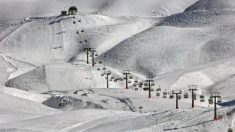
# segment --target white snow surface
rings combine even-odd
[[[235,85],[234,81],[235,73],[235,0],[229,0],[49,0],[0,0],[0,131],[7,132],[92,132],[161,132],[165,131],[178,132],[226,132],[229,127],[235,129],[234,115]],[[175,111],[175,99],[169,99],[171,90],[182,90],[182,97],[188,91],[188,85],[197,85],[198,91],[196,91],[197,98],[194,109],[191,109],[191,98],[179,100],[179,109]],[[223,103],[218,105],[218,114],[224,118],[213,122],[213,105],[208,105],[208,100],[212,91],[220,92]],[[152,87],[152,98],[148,99],[148,92],[141,88],[135,89],[133,81],[143,82],[146,77],[152,78],[156,84]],[[96,65],[86,64],[86,54],[82,49],[88,46],[94,48],[99,55],[95,57]],[[129,89],[125,89],[125,81],[116,81],[110,78],[123,78],[123,70],[130,70],[133,77],[129,83]],[[67,10],[71,6],[78,6],[78,13],[74,16],[59,16],[62,10]],[[111,71],[109,83],[109,88],[106,88],[106,75],[101,74],[106,71]],[[199,95],[205,95],[205,102],[200,102]],[[156,96],[158,87],[162,89],[160,97]],[[163,92],[167,92],[167,98],[162,97]],[[102,60],[102,64],[97,63]]]

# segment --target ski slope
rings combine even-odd
[[[161,132],[165,131],[180,132],[225,132],[230,127],[234,129],[234,104],[235,50],[234,38],[235,32],[235,2],[231,0],[112,0],[12,0],[6,1],[0,0],[0,108],[0,131],[12,132],[59,132],[104,132],[108,131],[121,132]],[[213,105],[208,105],[208,100],[212,91],[219,91],[223,102],[218,106],[218,115],[224,117],[219,120],[213,121]],[[135,82],[143,82],[147,77],[153,78],[155,84],[152,88],[152,99],[148,99],[148,91],[144,91],[144,87],[135,89]],[[85,47],[92,47],[99,53],[95,58],[96,63],[94,67],[86,63]],[[184,93],[188,92],[188,85],[197,85],[195,108],[191,110],[191,98],[183,98]],[[179,101],[179,109],[175,110],[175,99],[170,99],[171,90],[182,90],[182,97]],[[67,9],[73,5],[78,7],[78,13],[74,16],[60,16],[60,12]],[[125,89],[124,70],[130,70],[133,79],[129,79],[129,89]],[[107,83],[105,72],[111,71],[109,78],[109,89]],[[205,95],[205,102],[200,102],[199,95]],[[161,96],[157,96],[157,88],[161,88]],[[168,94],[163,98],[163,92]]]

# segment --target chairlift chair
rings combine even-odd
[[[144,86],[148,86],[148,83],[144,83]]]
[[[127,82],[130,84],[133,82],[129,81]]]
[[[196,101],[196,97],[197,97],[195,93],[193,96],[194,101],[195,99]]]
[[[160,87],[155,90],[160,92],[161,90],[161,88]]]
[[[97,71],[100,71],[102,69],[98,68],[97,67]]]
[[[169,98],[172,99],[174,99],[174,95],[172,94],[170,94]]]
[[[163,91],[163,95],[167,95],[167,94],[166,90],[164,93]]]
[[[158,96],[162,95],[158,92],[156,94],[156,96],[160,97]]]
[[[167,92],[163,92],[163,98],[167,98]]]
[[[101,76],[104,76],[104,73],[102,73]]]
[[[135,83],[132,85],[135,87],[138,85]]]
[[[181,95],[178,95],[178,99],[180,100],[182,98]]]
[[[95,56],[98,57],[98,54],[96,52]]]
[[[133,76],[129,76],[129,79],[133,79]]]
[[[146,87],[142,89],[145,91],[148,91],[149,89],[150,88]]]
[[[222,100],[220,96],[217,101],[217,105],[218,104],[222,103]]]
[[[189,98],[189,97],[188,93],[184,93],[184,97],[185,99]]]
[[[200,98],[200,102],[205,102],[205,99],[204,98]]]
[[[213,102],[213,97],[211,97],[208,99],[209,103],[209,104],[213,104],[214,100]]]
[[[103,70],[106,70],[106,67],[103,67]]]

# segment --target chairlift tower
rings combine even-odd
[[[95,65],[95,56],[98,56],[98,54],[97,54],[95,49],[91,49],[90,51],[91,53],[92,60],[92,64],[93,68]]]
[[[129,70],[125,70],[123,73],[124,76],[125,74],[126,85],[126,89],[128,89],[128,78],[131,74]]]
[[[221,98],[221,96],[219,96],[220,92],[211,92],[211,97],[214,98],[214,120],[215,120],[219,119],[217,117],[217,98]]]
[[[179,99],[178,100],[179,95],[183,92],[181,90],[179,91],[173,90],[172,93],[173,94],[177,95],[176,96],[176,109],[179,109],[178,101]]]
[[[87,64],[89,64],[89,53],[92,49],[90,47],[86,47],[82,49],[86,52],[87,58]],[[86,42],[86,41],[85,40],[85,42]]]
[[[151,83],[154,83],[154,80],[152,78],[148,78],[144,81],[148,83],[148,86],[149,96],[147,97],[151,98]]]
[[[105,71],[104,73],[106,76],[107,84],[107,88],[109,88],[109,75],[111,75],[111,71]]]
[[[194,96],[195,93],[193,92],[199,90],[197,89],[197,85],[189,85],[188,87],[190,88],[187,90],[191,91],[192,97],[192,107],[193,109],[195,105],[194,104],[194,99],[195,101]]]

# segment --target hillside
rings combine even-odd
[[[121,132],[127,131],[140,132],[162,131],[185,132],[219,132],[226,131],[230,127],[234,129],[234,96],[235,58],[235,1],[231,0],[112,0],[12,0],[6,1],[0,0],[0,123],[0,131],[13,132],[57,131],[102,132],[110,131]],[[223,118],[219,120],[213,120],[213,105],[207,102],[212,92],[219,92],[223,103],[217,103],[218,115]],[[188,85],[196,85],[198,90],[196,92],[195,108],[191,109],[192,94],[188,91]],[[66,10],[71,6],[75,6],[79,9],[76,15],[60,16],[61,10]],[[175,110],[175,96],[172,97],[172,90],[182,90],[179,102],[179,109]],[[92,60],[90,51],[88,65],[85,48],[91,47],[97,52],[94,56],[95,66],[91,65]],[[153,79],[150,99],[149,94],[147,90],[146,78]],[[125,89],[127,84],[123,72],[130,72],[131,76],[127,81],[129,89]],[[145,86],[140,86],[141,82]],[[188,98],[184,97],[187,93]]]

